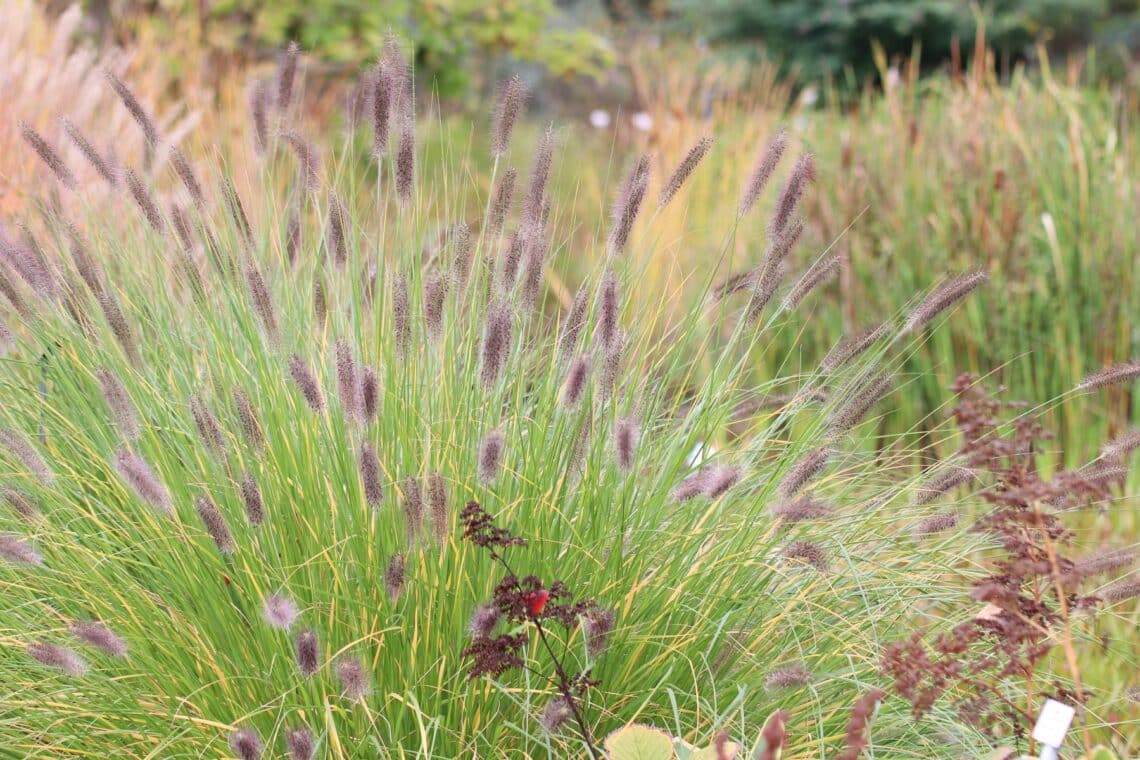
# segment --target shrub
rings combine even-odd
[[[0,706],[0,739],[16,753],[57,756],[91,748],[158,757],[233,752],[243,758],[288,745],[294,757],[542,755],[580,752],[583,740],[558,728],[547,709],[563,694],[545,678],[553,651],[568,673],[589,674],[578,706],[594,737],[635,719],[666,725],[694,743],[717,735],[756,736],[770,711],[786,712],[790,754],[825,753],[843,744],[855,695],[876,693],[878,646],[974,544],[971,537],[931,542],[909,530],[927,508],[901,509],[916,488],[887,446],[868,461],[863,420],[889,391],[902,344],[980,282],[979,276],[953,277],[882,331],[816,370],[752,383],[746,356],[778,331],[798,329],[795,307],[836,264],[830,253],[789,284],[785,257],[799,230],[796,205],[817,170],[808,156],[784,173],[776,147],[762,150],[742,197],[755,198],[769,177],[778,188],[764,263],[715,292],[711,280],[679,326],[660,336],[651,311],[634,314],[624,305],[639,275],[629,250],[653,245],[650,235],[630,234],[649,185],[649,162],[636,160],[618,189],[610,225],[599,225],[599,265],[565,313],[544,299],[560,240],[548,193],[559,141],[548,131],[529,160],[519,204],[502,188],[519,160],[508,148],[510,113],[498,114],[493,185],[483,218],[431,226],[427,219],[466,206],[465,166],[431,177],[418,164],[408,67],[398,45],[390,41],[369,80],[378,135],[379,182],[365,186],[348,164],[369,159],[355,140],[322,155],[291,115],[287,67],[250,113],[264,158],[257,176],[229,176],[224,165],[165,164],[162,130],[155,130],[153,171],[135,167],[118,193],[124,219],[51,210],[3,249],[4,341],[0,460],[20,507],[0,512],[0,677],[13,687]],[[957,757],[983,754],[974,730],[933,716],[919,727],[889,703],[876,718],[874,747]],[[458,505],[478,501],[495,527],[529,539],[508,594],[495,559],[458,536]],[[512,598],[510,668],[468,680],[473,633],[487,630],[486,602]],[[529,636],[546,603],[560,610],[558,625]],[[77,183],[76,208],[106,187]],[[587,606],[560,601],[566,588]],[[595,646],[604,622],[609,647]]]
[[[112,14],[95,14],[102,21],[134,36],[148,36],[156,26],[160,37],[176,37],[182,29],[192,32],[210,50],[228,55],[243,54],[252,48],[265,52],[278,49],[294,39],[323,61],[353,65],[375,53],[393,26],[405,28],[415,51],[416,66],[443,94],[461,94],[470,81],[480,55],[508,54],[517,59],[542,64],[557,76],[582,74],[597,76],[612,62],[613,53],[606,39],[580,24],[551,0],[511,0],[490,6],[481,0],[447,0],[438,3],[421,0],[391,0],[381,3],[352,0],[283,1],[267,3],[256,0],[228,0],[211,4],[204,13],[192,2],[177,0],[164,3],[164,13],[159,20],[147,3],[127,0]]]
[[[1094,42],[1103,31],[1106,42],[1113,42],[1128,18],[1135,22],[1136,12],[1129,4],[1099,0],[996,0],[976,6],[970,3],[925,0],[902,3],[863,0],[715,0],[711,3],[676,0],[677,9],[719,38],[732,42],[760,40],[771,54],[782,59],[809,78],[840,77],[850,70],[860,82],[875,75],[871,43],[879,43],[889,56],[907,56],[920,47],[927,66],[940,66],[952,57],[955,44],[960,45],[957,55],[971,51],[979,26],[984,26],[987,42],[1002,56],[1024,57],[1035,42],[1046,39],[1069,48]]]

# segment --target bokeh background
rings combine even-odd
[[[686,198],[653,223],[657,244],[643,266],[646,300],[662,311],[661,326],[687,313],[693,275],[717,256],[735,214],[734,200],[757,147],[780,126],[816,157],[820,177],[805,202],[807,229],[796,266],[803,267],[828,245],[842,251],[846,264],[837,282],[827,285],[805,327],[755,359],[761,377],[792,355],[806,367],[815,366],[839,332],[850,332],[905,309],[917,293],[949,273],[982,267],[992,282],[908,357],[895,409],[881,417],[883,439],[908,438],[931,460],[946,454],[932,434],[957,373],[976,370],[1006,385],[1009,397],[1050,405],[1057,466],[1088,461],[1101,441],[1140,421],[1140,400],[1128,385],[1094,396],[1066,395],[1089,371],[1140,355],[1140,159],[1140,4],[1134,0],[914,0],[908,3],[873,0],[330,0],[90,0],[82,4],[5,0],[0,5],[0,102],[9,113],[0,122],[0,214],[25,212],[46,178],[20,143],[19,120],[50,132],[61,112],[95,135],[128,134],[128,118],[101,82],[104,67],[122,74],[154,109],[171,144],[237,165],[249,151],[246,109],[250,80],[271,75],[281,47],[293,40],[303,47],[304,106],[313,123],[341,130],[358,104],[350,83],[374,61],[386,35],[395,31],[413,51],[426,166],[462,154],[477,176],[484,151],[472,150],[474,125],[488,122],[495,84],[518,71],[533,94],[517,141],[532,143],[551,120],[573,133],[574,154],[560,156],[554,193],[572,252],[569,267],[549,275],[549,299],[567,304],[596,249],[596,228],[575,228],[574,219],[604,219],[617,173],[637,151],[648,151],[662,177],[700,136],[716,134],[717,148],[686,189]],[[1120,695],[1140,687],[1136,674],[1113,663],[1138,661],[1136,606],[1103,631],[1124,655],[1115,661],[1085,650],[1089,679]],[[1135,544],[1140,530],[1135,499],[1120,499],[1078,526],[1087,540]],[[760,256],[741,240],[733,254],[744,261]]]

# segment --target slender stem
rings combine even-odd
[[[590,734],[571,689],[569,679],[547,638],[540,621],[531,614],[532,619],[535,623],[540,639],[552,660],[559,678],[559,687],[570,708],[591,756],[597,760],[601,759],[594,745]]]
[[[535,625],[540,641],[553,662],[557,676],[558,687],[570,709],[591,757],[597,760],[602,759],[595,746],[588,728],[583,718],[577,701],[574,697],[570,680],[562,664],[549,641],[540,619],[528,609],[527,616]],[[500,564],[509,574],[517,579],[517,575],[504,558],[492,548],[488,548],[492,559]]]

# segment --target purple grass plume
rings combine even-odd
[[[68,226],[67,230],[68,250],[71,254],[72,260],[75,264],[75,269],[86,284],[92,295],[99,296],[103,291],[103,272],[100,268],[97,260],[93,259],[78,229]]]
[[[517,171],[512,167],[506,170],[496,185],[491,201],[487,227],[487,236],[494,237],[500,234],[511,206],[517,179]]]
[[[254,238],[252,228],[244,204],[233,183],[229,176],[222,179],[222,193],[227,211],[239,235],[241,241],[247,251],[254,251],[256,242]]]
[[[781,261],[762,266],[753,281],[749,302],[747,306],[744,319],[747,324],[753,324],[758,320],[766,306],[770,303],[781,283],[786,272],[786,264]]]
[[[0,490],[0,494],[12,509],[24,520],[36,520],[41,514],[40,507],[32,496],[23,491],[13,487],[6,487]]]
[[[270,130],[269,125],[269,113],[271,96],[268,84],[263,80],[256,80],[250,88],[248,99],[250,119],[252,124],[256,147],[258,154],[263,155],[268,151]]]
[[[589,355],[581,354],[574,359],[567,372],[562,391],[562,403],[568,407],[575,407],[584,395],[590,373],[591,365]]]
[[[614,453],[616,462],[619,468],[624,471],[630,471],[633,466],[640,434],[639,426],[635,418],[630,415],[617,419],[614,430]]]
[[[780,192],[769,225],[769,237],[775,239],[781,235],[793,219],[802,197],[807,187],[815,179],[815,166],[813,157],[809,152],[798,159]]]
[[[315,631],[311,629],[304,629],[297,633],[295,641],[295,653],[298,669],[304,676],[311,676],[316,673],[320,666],[320,646],[318,637]]]
[[[233,392],[234,403],[242,433],[246,440],[257,452],[265,449],[265,439],[252,401],[246,393],[241,388],[235,388]]]
[[[359,397],[358,370],[352,348],[348,340],[340,337],[335,344],[335,358],[338,392],[346,420],[353,421],[362,418],[361,401]]]
[[[916,536],[923,536],[953,530],[959,525],[960,519],[960,515],[956,512],[946,512],[932,515],[922,519],[913,526],[912,531]]]
[[[33,549],[27,541],[18,536],[0,533],[0,558],[11,564],[33,566],[42,566],[44,562],[43,557]]]
[[[120,448],[116,453],[114,463],[119,474],[139,497],[160,513],[168,515],[173,514],[173,505],[168,491],[141,456],[125,448]]]
[[[424,305],[424,324],[427,335],[433,340],[437,340],[442,332],[443,313],[448,287],[448,280],[438,272],[432,272],[424,283],[423,291]]]
[[[32,642],[26,645],[26,653],[32,658],[45,665],[72,677],[81,677],[87,674],[89,670],[87,663],[80,655],[69,649],[44,642]]]
[[[833,409],[829,416],[829,429],[832,434],[838,434],[850,429],[861,421],[874,405],[884,398],[893,388],[895,384],[895,378],[890,375],[881,375],[865,382],[853,391],[849,399],[842,405]]]
[[[278,629],[288,631],[300,616],[300,611],[292,600],[280,594],[274,594],[269,596],[264,600],[262,612],[264,620],[271,626]]]
[[[617,255],[624,251],[648,188],[650,164],[648,155],[642,155],[635,163],[620,190],[611,213],[611,231],[608,242],[608,249],[611,255]]]
[[[1134,451],[1140,448],[1140,428],[1134,428],[1119,435],[1108,442],[1102,447],[1101,452],[1103,458],[1116,460],[1124,460]]]
[[[500,274],[500,287],[505,292],[511,290],[515,284],[523,254],[524,238],[517,229],[511,233],[504,242],[504,252]]]
[[[76,178],[56,150],[28,124],[21,122],[20,127],[23,138],[32,148],[43,162],[63,185],[69,189],[75,190],[78,185]]]
[[[113,187],[118,187],[119,179],[116,169],[109,159],[101,154],[90,141],[86,138],[75,124],[65,117],[60,117],[60,123],[67,135],[103,180]]]
[[[5,239],[0,232],[0,261],[5,261],[19,275],[40,298],[50,301],[58,297],[61,290],[54,267],[48,260],[45,253],[29,230],[23,226],[25,244],[23,245]]]
[[[405,357],[410,347],[411,332],[408,281],[406,275],[401,273],[394,276],[392,280],[392,290],[393,328],[395,344],[398,354]]]
[[[552,165],[554,142],[554,131],[549,127],[543,134],[536,146],[526,192],[523,198],[523,214],[525,222],[530,225],[535,225],[541,221]]]
[[[741,194],[739,205],[739,215],[743,216],[753,207],[775,170],[786,148],[788,136],[786,131],[780,130],[773,137],[758,158],[747,179]]]
[[[121,436],[128,441],[136,441],[140,436],[140,425],[135,407],[119,379],[108,369],[103,368],[96,371],[96,377],[99,383],[102,395],[110,411],[112,419]]]
[[[679,503],[691,500],[705,492],[708,480],[708,474],[707,470],[701,470],[686,477],[671,491],[671,499]]]
[[[543,280],[548,252],[550,243],[544,225],[538,224],[528,228],[521,239],[522,245],[522,290],[525,303],[534,304],[537,300]]]
[[[325,404],[323,394],[314,374],[302,358],[295,354],[289,358],[288,367],[290,375],[301,392],[306,404],[315,412],[322,412]]]
[[[288,130],[281,135],[289,146],[296,160],[302,187],[311,195],[317,193],[320,188],[320,158],[316,147],[299,133],[293,130]]]
[[[7,451],[38,479],[41,483],[48,484],[54,480],[54,475],[45,461],[26,438],[14,430],[7,428],[0,428],[0,448]]]
[[[33,319],[33,313],[26,302],[21,295],[16,285],[7,275],[3,267],[0,267],[0,292],[8,299],[19,316],[26,320]]]
[[[111,656],[124,659],[128,653],[128,646],[125,640],[116,634],[103,624],[95,621],[74,621],[69,624],[69,632],[74,638]]]
[[[835,344],[821,362],[820,367],[824,372],[832,372],[852,361],[865,352],[888,334],[888,324],[882,324],[876,327],[864,330]]]
[[[814,679],[810,671],[802,665],[790,665],[769,672],[765,679],[765,688],[772,691],[796,688],[810,684]]]
[[[407,526],[407,533],[410,540],[418,536],[422,526],[424,508],[423,504],[421,486],[417,478],[409,477],[402,482],[403,502],[403,509]]]
[[[512,132],[520,113],[525,105],[527,97],[526,89],[516,74],[500,86],[494,112],[491,146],[491,155],[498,160],[508,149]]]
[[[201,209],[205,204],[205,196],[200,182],[189,161],[182,151],[176,148],[171,151],[170,159],[175,172],[190,196],[195,206]]]
[[[503,614],[495,604],[483,604],[476,608],[470,620],[468,628],[471,638],[476,639],[485,639],[490,638]]]
[[[1073,566],[1073,574],[1079,578],[1085,578],[1121,570],[1131,567],[1136,561],[1136,551],[1131,549],[1117,549],[1102,552],[1076,561]]]
[[[151,150],[157,147],[159,140],[159,133],[152,116],[143,106],[129,86],[112,71],[106,70],[105,75],[107,80],[143,133],[147,146]]]
[[[373,138],[373,154],[376,159],[381,159],[388,153],[390,130],[391,132],[393,90],[394,86],[393,73],[385,64],[383,59],[376,66],[370,82],[372,89],[371,95]]]
[[[778,488],[779,495],[784,498],[789,498],[798,492],[809,482],[821,473],[827,465],[833,453],[828,447],[820,447],[809,452],[796,462],[787,473]]]
[[[770,506],[769,511],[772,517],[786,524],[791,524],[830,517],[833,513],[832,507],[826,503],[805,495],[787,501],[777,502]]]
[[[740,479],[742,474],[739,468],[732,466],[717,466],[709,469],[704,480],[705,495],[712,499],[719,498],[737,483]]]
[[[589,658],[596,658],[605,650],[616,624],[616,614],[612,609],[596,607],[589,610],[583,615],[580,622]]]
[[[346,655],[337,663],[335,672],[341,688],[342,696],[351,701],[359,701],[364,699],[369,693],[371,689],[367,673],[362,663],[356,656]]]
[[[975,480],[976,476],[973,470],[964,467],[952,466],[945,471],[930,479],[921,486],[912,499],[912,503],[916,505],[923,505],[931,503],[939,497],[962,485]]]
[[[702,161],[712,146],[713,140],[708,137],[703,137],[694,145],[690,148],[685,157],[666,182],[661,191],[658,202],[658,207],[662,208],[668,204]]]
[[[166,231],[166,224],[163,216],[150,190],[132,168],[126,168],[125,173],[125,178],[130,192],[135,202],[139,208],[148,224],[160,235],[164,235]]]
[[[336,193],[330,192],[328,199],[328,225],[327,240],[328,254],[338,268],[343,268],[347,262],[348,250],[348,224],[346,208]]]
[[[1079,385],[1078,389],[1088,391],[1106,387],[1110,385],[1131,383],[1140,378],[1140,360],[1134,360],[1109,366],[1088,375]]]
[[[199,436],[204,445],[218,455],[224,454],[226,446],[223,431],[216,417],[205,401],[200,396],[192,395],[189,402],[191,413]]]
[[[485,435],[480,442],[478,453],[478,478],[485,483],[492,483],[497,479],[501,465],[505,442],[505,438],[502,432],[496,429]]]
[[[573,709],[565,696],[559,696],[552,699],[543,710],[538,719],[540,724],[549,733],[556,733],[566,725],[573,717]]]
[[[359,382],[360,384],[359,391],[362,415],[365,422],[372,422],[377,418],[379,403],[379,378],[375,367],[365,365],[362,369]]]
[[[103,291],[98,296],[98,302],[106,321],[116,340],[131,363],[137,365],[141,360],[132,328],[126,319],[117,300],[109,292]]]
[[[405,560],[402,554],[397,553],[391,557],[386,568],[385,577],[385,587],[390,599],[393,601],[397,600],[403,588],[406,577],[406,567]]]
[[[359,458],[359,464],[365,498],[368,505],[375,508],[380,505],[383,499],[383,491],[381,483],[380,463],[374,447],[368,440],[361,443]]]
[[[838,253],[831,253],[817,259],[793,286],[784,299],[783,308],[791,309],[797,306],[818,287],[826,281],[837,274],[843,265],[843,256]]]
[[[288,748],[289,760],[312,760],[315,756],[315,739],[312,733],[307,727],[301,726],[287,729],[286,734],[286,743]]]
[[[600,308],[598,329],[601,340],[602,347],[607,350],[612,346],[617,333],[618,321],[618,314],[620,309],[617,278],[610,272],[603,278],[600,290]]]
[[[265,517],[263,498],[257,482],[251,473],[245,472],[242,477],[240,489],[245,511],[250,524],[255,527],[259,527],[264,523]]]
[[[505,304],[495,304],[490,307],[485,324],[481,355],[481,379],[485,388],[492,388],[507,364],[512,341],[512,324],[510,308]]]
[[[828,568],[828,560],[826,551],[816,543],[804,540],[791,542],[782,553],[784,559],[792,562],[805,564],[821,572],[826,572]]]
[[[323,281],[319,275],[314,279],[313,288],[313,319],[315,326],[319,329],[323,328],[327,320],[328,312],[328,295]]]
[[[196,508],[204,528],[221,554],[228,555],[233,554],[236,548],[232,535],[224,517],[212,499],[206,495],[199,495],[196,500]]]
[[[230,747],[240,760],[260,760],[264,750],[262,742],[255,731],[249,728],[243,728],[232,733],[229,740]]]
[[[1133,599],[1140,596],[1140,578],[1126,578],[1109,585],[1100,592],[1098,596],[1108,604],[1115,604]]]
[[[291,267],[295,266],[298,260],[301,249],[301,221],[300,214],[296,206],[290,208],[287,219],[285,237],[285,247],[286,259]]]
[[[446,482],[439,472],[433,472],[427,477],[427,499],[430,512],[433,531],[436,540],[443,540],[450,531],[450,515],[448,509]]]
[[[411,200],[415,183],[415,156],[416,152],[415,143],[414,122],[410,119],[402,122],[398,135],[396,158],[395,180],[397,197],[401,203],[406,204]]]
[[[985,272],[975,271],[950,278],[933,291],[908,314],[903,330],[904,334],[919,329],[929,323],[939,314],[963,299],[989,279]]]
[[[275,108],[280,113],[287,112],[292,102],[300,52],[300,47],[296,41],[290,41],[286,48],[279,56],[276,80],[276,91]]]
[[[570,357],[577,349],[581,333],[586,323],[586,314],[588,307],[589,293],[587,288],[584,284],[579,289],[562,324],[558,346],[559,354],[564,358]]]

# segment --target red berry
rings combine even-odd
[[[540,589],[539,590],[527,592],[524,597],[527,607],[532,616],[537,616],[541,614],[545,607],[550,595],[548,590]]]

